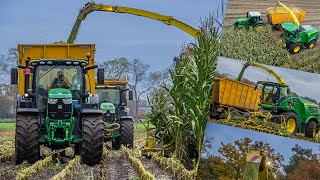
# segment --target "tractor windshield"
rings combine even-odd
[[[288,87],[275,86],[271,85],[265,85],[263,89],[263,93],[262,102],[266,104],[274,104],[276,105],[282,102],[280,101],[282,100],[288,96],[287,91],[288,93]]]
[[[120,96],[121,94],[120,89],[96,89],[96,92],[99,96],[99,104],[106,102],[112,103],[113,104],[117,107],[120,103]]]
[[[81,89],[82,85],[81,67],[79,66],[53,65],[54,66],[44,65],[36,67],[35,72],[35,91],[37,95],[37,100],[38,108],[45,107],[45,102],[47,101],[43,101],[47,98],[47,93],[50,89],[57,88],[63,88],[71,90],[72,94],[72,98],[76,100],[80,98]],[[44,105],[39,105],[42,104]]]

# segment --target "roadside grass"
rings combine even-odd
[[[0,118],[0,123],[15,123],[15,118]]]

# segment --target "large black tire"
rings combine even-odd
[[[314,40],[310,41],[307,45],[306,48],[310,49],[314,48],[316,44],[316,40]]]
[[[298,116],[297,117],[296,113],[289,111],[290,112],[285,112],[283,115],[285,119],[285,122],[288,127],[289,124],[288,130],[293,129],[290,131],[289,132],[295,135],[297,133],[298,129],[298,121],[299,123]],[[293,127],[294,124],[294,128],[290,128]]]
[[[257,24],[254,26],[254,30],[259,31],[260,31],[264,28],[264,24]]]
[[[121,125],[120,129],[120,133],[121,135],[119,139],[121,145],[127,146],[129,148],[133,148],[134,134],[134,129],[133,120],[122,120],[120,124]]]
[[[303,47],[302,43],[293,43],[295,44],[290,44],[288,45],[289,53],[292,54],[299,53],[302,49]]]
[[[82,162],[90,166],[92,166],[100,162],[102,158],[103,151],[104,135],[104,126],[103,117],[101,116],[91,116],[89,117],[87,116],[81,119],[83,124],[82,127],[82,142],[80,151],[81,157]]]
[[[26,160],[30,163],[35,163],[40,157],[40,146],[38,140],[38,130],[39,126],[38,122],[37,117],[36,115],[17,115],[16,118],[16,124],[15,145],[15,162],[16,164],[20,164],[24,161]]]
[[[314,138],[315,134],[313,133],[317,133],[318,129],[317,126],[317,122],[312,120],[308,122],[305,129],[305,137],[310,138]]]

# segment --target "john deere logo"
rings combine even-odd
[[[62,105],[58,105],[58,109],[62,109]]]

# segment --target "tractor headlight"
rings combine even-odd
[[[48,98],[48,104],[56,104],[58,100],[59,99],[54,99]]]
[[[71,104],[72,103],[72,99],[62,99],[63,103],[66,104]]]

